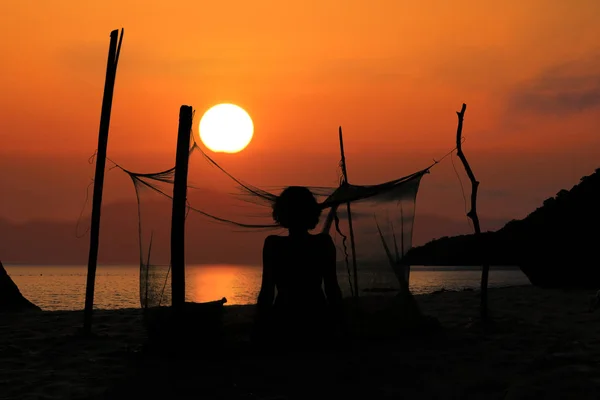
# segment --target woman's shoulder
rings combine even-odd
[[[326,232],[324,233],[320,233],[312,236],[315,238],[315,239],[324,245],[329,246],[334,244],[333,241],[332,237],[327,233]]]

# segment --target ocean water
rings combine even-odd
[[[81,310],[84,306],[87,266],[55,266],[5,265],[5,268],[25,297],[45,310]],[[261,267],[234,265],[192,265],[186,267],[186,301],[202,302],[216,300],[226,296],[229,304],[254,304],[260,288],[262,272]],[[101,309],[140,308],[139,283],[139,266],[99,266],[97,270],[95,292],[95,307]],[[442,289],[451,290],[478,289],[481,273],[479,268],[463,267],[431,267],[415,266],[411,268],[410,287],[413,294],[423,294]],[[364,289],[383,288],[393,288],[398,286],[397,280],[389,268],[359,269],[359,286],[362,295]],[[518,268],[495,267],[490,270],[489,287],[528,285],[529,281]],[[347,272],[340,270],[338,276],[341,288],[347,296],[350,292]]]

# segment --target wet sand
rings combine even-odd
[[[252,306],[226,306],[224,319],[228,343],[215,352],[215,344],[196,343],[196,350],[177,359],[160,354],[148,347],[140,310],[97,310],[94,315],[94,338],[83,338],[78,333],[83,321],[83,312],[45,312],[0,316],[0,399],[80,399],[195,398],[272,399],[333,397],[346,399],[427,398],[449,399],[600,398],[600,311],[588,312],[591,291],[543,290],[531,287],[515,287],[489,290],[492,324],[485,327],[478,322],[479,293],[470,291],[439,293],[415,296],[423,312],[438,319],[443,328],[434,332],[405,335],[392,314],[384,310],[390,298],[373,296],[361,298],[361,308],[369,317],[351,322],[355,335],[352,340],[327,353],[262,354],[252,349],[248,342],[254,310]]]

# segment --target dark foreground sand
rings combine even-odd
[[[478,314],[478,292],[446,292],[416,297],[424,312],[439,319],[443,328],[435,333],[404,337],[383,337],[383,328],[372,321],[361,326],[362,336],[328,354],[299,353],[284,357],[280,354],[258,355],[246,342],[253,311],[252,307],[226,307],[225,320],[230,343],[215,354],[189,353],[187,357],[176,359],[160,355],[144,346],[145,334],[140,310],[97,311],[94,319],[96,338],[82,338],[76,333],[83,321],[82,312],[45,312],[14,316],[0,316],[0,399],[167,399],[184,398],[207,399],[301,399],[322,398],[359,399],[409,398],[420,399],[595,399],[600,398],[600,310],[595,313],[587,312],[592,292],[545,290],[529,287],[490,289],[490,303],[494,324],[484,330],[479,323],[470,320]],[[386,299],[370,297],[363,298],[364,310],[379,309]],[[382,315],[379,322],[392,317]]]

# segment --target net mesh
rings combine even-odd
[[[373,185],[352,185],[343,181],[340,162],[337,183],[329,187],[306,185],[316,197],[323,210],[319,225],[315,228],[315,232],[328,232],[336,242],[339,280],[344,295],[351,296],[366,290],[399,290],[407,283],[409,268],[402,263],[402,257],[411,247],[416,198],[421,178],[429,171],[429,167],[401,178]],[[186,226],[186,258],[199,259],[206,264],[237,264],[260,265],[263,240],[270,234],[286,234],[284,230],[272,220],[272,205],[285,186],[260,188],[243,181],[229,172],[226,156],[219,160],[220,153],[210,153],[197,143],[192,131],[189,156]],[[113,161],[114,165],[129,175],[134,185],[138,204],[140,271],[140,300],[142,308],[171,305],[170,247],[164,244],[170,243],[170,225],[175,167],[153,173],[140,173],[131,171]],[[349,204],[354,237],[352,242],[348,213]],[[195,299],[186,293],[186,302]],[[357,275],[354,274],[354,261],[357,267]]]

